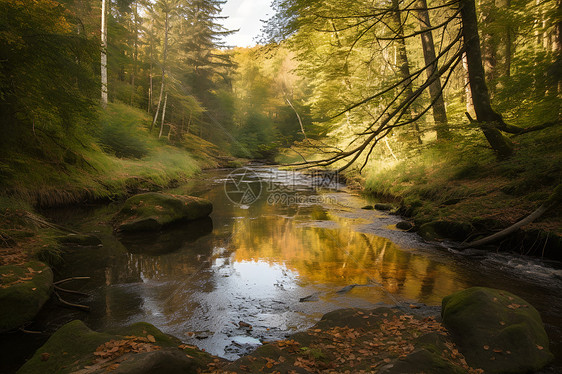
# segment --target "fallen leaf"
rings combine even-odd
[[[485,350],[489,350],[489,346],[488,345],[484,345],[483,348]]]
[[[155,337],[152,335],[147,335],[147,338],[149,342],[155,343],[156,341]]]

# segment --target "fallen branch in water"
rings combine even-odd
[[[39,331],[37,331],[27,330],[23,328],[19,328],[19,332],[20,331],[27,334],[33,334],[37,335],[39,334],[43,334],[43,332]]]
[[[88,306],[79,304],[71,303],[63,299],[62,298],[59,293],[55,291],[54,293],[57,297],[60,302],[65,305],[71,307],[79,309],[85,311],[90,311],[90,307]]]
[[[54,284],[54,289],[58,291],[67,293],[74,294],[82,296],[90,296],[89,294],[77,291],[66,289]]]
[[[57,285],[64,283],[75,280],[88,280],[92,278],[88,277],[72,277],[70,278],[69,278],[57,281],[52,284]]]

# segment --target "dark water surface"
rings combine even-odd
[[[235,359],[253,349],[263,341],[282,339],[288,334],[311,327],[325,312],[344,307],[372,307],[379,303],[408,305],[414,302],[439,305],[444,296],[469,286],[486,286],[508,290],[526,299],[540,311],[546,325],[558,363],[562,362],[562,271],[559,263],[545,263],[538,260],[511,255],[476,252],[460,254],[441,246],[426,244],[417,235],[394,230],[399,218],[375,211],[362,210],[366,199],[347,193],[345,189],[314,191],[309,187],[316,185],[309,176],[284,173],[275,168],[253,167],[252,173],[238,172],[233,180],[262,180],[261,184],[249,183],[251,189],[235,194],[228,170],[208,171],[191,184],[169,191],[178,194],[193,194],[210,199],[215,207],[210,219],[177,225],[162,233],[131,236],[114,236],[109,222],[120,204],[101,207],[52,210],[44,213],[60,224],[100,236],[103,247],[71,249],[56,277],[91,276],[91,281],[76,281],[65,286],[89,293],[90,297],[67,296],[69,300],[89,305],[93,309],[88,313],[65,309],[52,300],[30,328],[50,332],[73,319],[81,319],[94,330],[118,327],[140,321],[150,322],[162,330],[218,356]],[[18,333],[0,337],[0,351],[11,353],[2,360],[0,370],[8,372],[20,365],[48,335],[31,336]],[[363,286],[344,288],[356,284]],[[241,206],[234,202],[248,203]]]

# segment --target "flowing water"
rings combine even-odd
[[[233,360],[265,341],[281,339],[292,333],[311,327],[325,312],[344,307],[373,307],[382,303],[409,306],[412,302],[438,306],[444,296],[470,286],[485,286],[509,290],[526,299],[540,311],[552,341],[551,349],[562,362],[562,272],[560,264],[512,255],[473,251],[458,253],[442,245],[424,243],[416,234],[395,230],[394,225],[401,219],[377,211],[360,209],[368,203],[363,197],[352,194],[330,177],[322,179],[296,173],[283,172],[273,167],[257,166],[250,169],[208,171],[190,184],[168,191],[177,194],[193,194],[212,200],[214,210],[210,219],[176,225],[161,233],[130,236],[115,236],[110,225],[111,216],[120,208],[117,203],[101,207],[62,209],[44,212],[54,221],[80,231],[97,235],[104,242],[102,247],[71,249],[55,277],[89,276],[92,280],[71,282],[65,286],[87,292],[91,297],[64,296],[70,300],[91,306],[90,313],[61,308],[56,301],[49,302],[32,328],[50,332],[73,319],[81,319],[94,330],[123,326],[140,321],[150,322],[162,330],[218,356]],[[0,350],[11,353],[1,368],[8,372],[22,363],[47,336],[14,335],[0,338]]]

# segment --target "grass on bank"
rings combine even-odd
[[[159,140],[155,132],[149,133],[151,119],[145,112],[120,103],[109,104],[107,111],[99,116],[99,123],[91,134],[85,134],[78,142],[71,139],[35,139],[41,152],[25,151],[21,152],[16,149],[9,150],[9,156],[0,161],[4,167],[0,175],[2,182],[0,196],[11,196],[17,201],[25,201],[32,205],[48,207],[88,201],[116,198],[136,190],[161,189],[172,183],[185,180],[205,168],[218,166],[221,159],[229,157],[212,144],[191,134],[173,142],[164,137]]]
[[[562,128],[558,126],[512,138],[517,147],[516,154],[506,161],[498,161],[490,150],[485,148],[481,134],[477,134],[472,138],[460,137],[446,144],[437,144],[422,150],[416,155],[407,159],[374,162],[366,176],[365,189],[370,193],[400,200],[406,213],[412,216],[417,225],[440,219],[471,223],[487,222],[491,225],[506,226],[514,223],[530,213],[548,199],[554,188],[562,182]],[[553,210],[531,226],[562,234],[562,216],[558,210]]]

